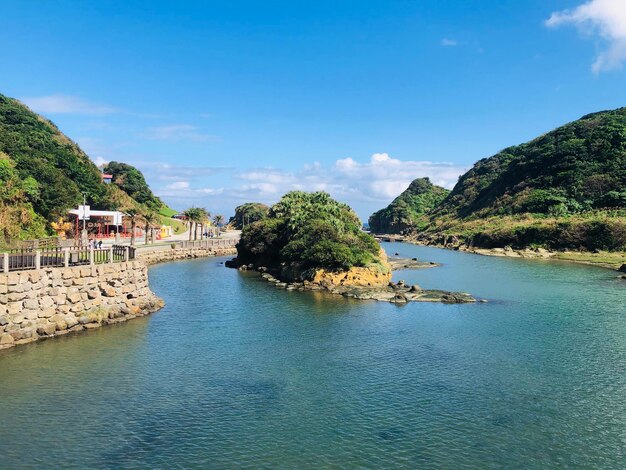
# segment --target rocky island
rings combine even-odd
[[[401,303],[413,301],[458,303],[475,302],[474,298],[468,294],[425,289],[391,281],[392,267],[384,251],[372,236],[362,231],[359,218],[350,207],[334,200],[325,192],[308,193],[295,191],[287,194],[277,203],[271,207],[266,218],[246,226],[237,247],[237,258],[228,262],[227,266],[247,270],[258,270],[263,278],[279,287],[291,290],[317,290],[359,299],[369,299]],[[402,268],[432,266],[428,263],[420,263],[415,260],[399,262],[395,264]]]

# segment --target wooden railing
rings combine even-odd
[[[33,270],[54,267],[64,267],[121,262],[135,259],[136,252],[134,247],[114,245],[110,247],[100,249],[88,248],[52,248],[39,250],[33,249],[24,249],[10,250],[4,253],[0,253],[0,272],[8,273],[16,271]]]
[[[207,238],[209,239],[186,241],[182,241],[178,242],[181,248],[204,248],[227,247],[234,247],[240,239],[237,238]]]

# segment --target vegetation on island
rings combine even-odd
[[[237,247],[237,261],[241,264],[253,263],[258,266],[278,267],[295,266],[302,270],[313,269],[324,269],[332,271],[346,271],[353,267],[362,267],[374,264],[382,264],[379,253],[380,247],[374,238],[361,230],[361,222],[353,210],[347,205],[336,201],[324,192],[309,193],[298,191],[288,192],[278,203],[271,207],[266,218],[246,226]]]
[[[266,204],[252,202],[240,205],[236,207],[234,216],[230,218],[229,223],[231,225],[236,229],[241,230],[247,225],[263,219],[268,216],[269,208]]]
[[[115,175],[113,184],[105,184],[102,179],[102,172],[76,144],[63,134],[52,122],[33,112],[18,101],[0,94],[0,244],[6,244],[18,239],[40,238],[54,233],[51,224],[66,216],[68,210],[82,204],[84,196],[93,209],[132,211],[150,216],[151,212],[159,212],[163,216],[172,211],[150,191],[142,174],[133,166],[112,162],[106,169]]]
[[[378,211],[371,215],[368,222],[370,231],[374,233],[399,234],[415,226],[423,215],[436,207],[442,202],[449,192],[449,190],[443,188],[432,184],[428,177],[415,179],[408,188],[395,198],[389,206]]]

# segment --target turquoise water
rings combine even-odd
[[[0,354],[0,468],[542,468],[624,468],[626,460],[626,284],[608,270],[562,263],[495,258],[393,243],[386,251],[444,263],[440,268],[397,272],[395,278],[427,287],[467,291],[490,300],[487,304],[466,305],[412,304],[402,306],[309,293],[286,292],[260,281],[257,275],[224,268],[219,258],[164,264],[150,269],[151,286],[168,304],[153,316],[80,334],[28,345]]]

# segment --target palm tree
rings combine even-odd
[[[202,225],[205,221],[206,222],[210,215],[206,209],[202,208],[197,208],[193,207],[186,210],[183,214],[188,218],[190,225],[190,231],[189,240],[191,240],[193,235],[194,240],[197,240],[197,234],[198,224]]]
[[[220,233],[219,231],[219,227],[223,224],[224,220],[224,216],[220,214],[218,214],[214,216],[213,221],[214,224],[217,228],[217,235],[219,238]]]
[[[145,244],[148,245],[148,232],[150,232],[151,243],[154,243],[154,227],[159,224],[160,220],[159,215],[155,212],[150,210],[146,210],[142,215],[142,219],[145,224]]]
[[[216,226],[220,226],[223,224],[224,220],[224,216],[220,214],[218,214],[213,217],[213,222]]]
[[[135,246],[135,231],[138,220],[141,214],[139,210],[134,207],[130,207],[124,211],[126,215],[130,218],[131,222],[131,240],[130,242],[131,246]]]
[[[192,233],[193,235],[192,229],[194,226],[194,221],[196,212],[196,208],[192,207],[184,211],[183,214],[186,217],[189,231],[189,241],[193,240],[192,239]]]
[[[202,240],[203,228],[204,230],[204,226],[208,221],[210,224],[210,213],[204,208],[197,208],[198,213],[197,216],[197,225],[200,225],[200,237]],[[195,235],[195,239],[197,239],[197,231],[196,229]]]

